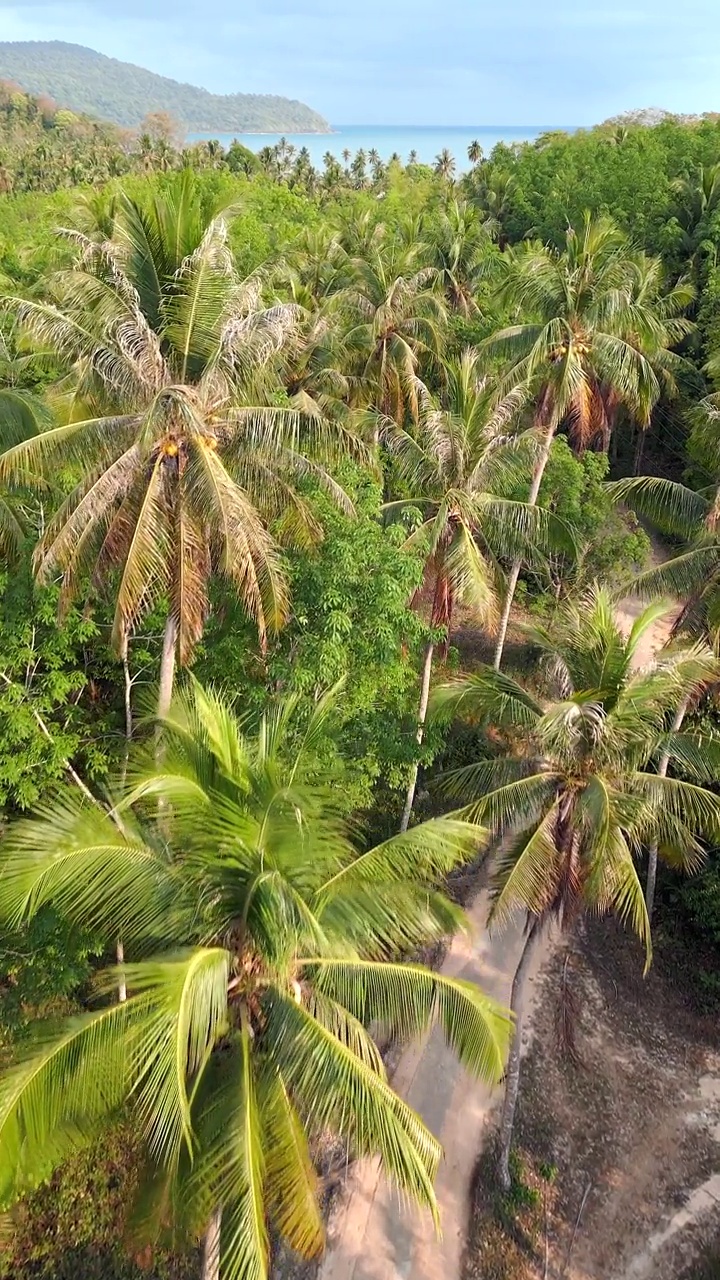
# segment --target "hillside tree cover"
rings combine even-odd
[[[127,127],[136,127],[151,113],[166,112],[180,122],[186,132],[329,132],[329,125],[321,115],[302,103],[279,95],[238,93],[219,95],[189,84],[182,84],[136,65],[105,56],[89,48],[60,41],[1,41],[0,46],[0,78],[13,81],[32,94],[48,94],[63,108]]]

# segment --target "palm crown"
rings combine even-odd
[[[333,800],[333,779],[318,769],[316,747],[327,731],[333,695],[327,695],[303,724],[292,700],[265,712],[257,735],[248,735],[223,699],[198,687],[176,701],[168,721],[163,766],[140,767],[110,816],[66,794],[39,817],[16,825],[5,846],[0,909],[17,921],[50,901],[72,921],[112,939],[121,931],[127,951],[141,958],[126,967],[127,1001],[100,1004],[44,1040],[0,1082],[0,1190],[5,1203],[127,1105],[145,1142],[148,1163],[144,1224],[151,1237],[164,1225],[193,1237],[204,1231],[211,1216],[221,1212],[221,1275],[228,1279],[267,1276],[270,1224],[305,1256],[319,1252],[324,1238],[311,1153],[313,1140],[330,1129],[356,1154],[379,1154],[387,1172],[407,1194],[436,1212],[432,1183],[440,1148],[419,1118],[392,1090],[367,1026],[412,1035],[437,1019],[467,1068],[493,1080],[501,1073],[509,1023],[501,1011],[473,985],[393,960],[398,953],[460,924],[463,916],[436,888],[440,877],[478,843],[479,829],[452,819],[438,819],[366,852],[358,852]],[[99,986],[109,994],[117,972]]]
[[[643,847],[656,840],[667,858],[691,866],[702,854],[700,838],[716,839],[720,822],[720,800],[704,786],[653,772],[652,763],[663,753],[709,782],[717,747],[707,740],[700,744],[691,734],[666,732],[680,700],[699,691],[718,669],[711,651],[703,646],[666,652],[650,669],[633,671],[633,659],[642,635],[664,609],[657,604],[642,613],[626,639],[617,628],[608,594],[597,589],[577,606],[568,606],[554,629],[533,631],[531,637],[547,660],[553,701],[545,703],[510,677],[488,669],[436,692],[437,705],[482,717],[508,737],[509,750],[502,758],[471,764],[446,778],[452,794],[474,797],[467,814],[505,839],[496,864],[494,915],[499,921],[521,906],[540,920],[554,912],[570,924],[582,908],[618,912],[650,947],[647,913],[634,861]]]
[[[1,478],[18,483],[54,482],[62,468],[81,475],[47,526],[35,555],[40,578],[61,574],[64,601],[84,587],[89,573],[97,585],[119,569],[114,641],[119,648],[138,621],[160,598],[167,598],[182,661],[188,660],[200,635],[208,606],[208,579],[211,568],[231,579],[262,636],[284,619],[287,605],[286,585],[275,542],[266,529],[271,520],[286,534],[307,538],[319,533],[309,507],[294,487],[298,476],[312,474],[348,505],[312,452],[328,444],[328,433],[319,419],[303,420],[295,409],[268,406],[268,372],[295,324],[298,310],[289,305],[261,308],[261,277],[239,280],[228,243],[229,213],[209,216],[190,171],[185,171],[161,194],[137,202],[122,194],[115,203],[112,238],[98,241],[72,232],[79,253],[75,266],[54,280],[55,304],[13,298],[12,307],[29,339],[70,371],[68,422],[8,449],[0,461]]]
[[[678,316],[693,294],[682,281],[675,289],[663,293],[658,264],[635,252],[620,229],[609,218],[586,215],[581,231],[569,230],[564,253],[531,243],[510,255],[501,296],[510,306],[519,306],[531,320],[504,329],[489,339],[488,348],[509,360],[508,382],[529,381],[540,388],[538,420],[566,423],[572,440],[581,448],[599,440],[606,448],[618,404],[624,404],[644,427],[663,387],[672,385],[672,363],[666,351],[689,330],[689,323]]]
[[[439,223],[432,245],[434,264],[440,272],[443,286],[450,309],[466,317],[479,311],[475,295],[484,271],[488,273],[492,252],[492,241],[488,227],[475,206],[464,201],[453,200],[440,214]]]
[[[366,257],[353,259],[350,264],[352,279],[337,301],[347,310],[348,325],[346,339],[349,353],[355,358],[359,378],[369,400],[382,412],[402,423],[406,411],[417,415],[417,377],[419,360],[438,358],[446,313],[443,297],[439,290],[440,278],[436,268],[418,265],[419,246],[404,247],[393,243],[386,245],[374,234]]]
[[[499,399],[495,383],[483,374],[478,355],[466,350],[458,362],[444,365],[445,389],[435,398],[420,384],[418,425],[409,431],[390,419],[382,419],[381,434],[411,495],[386,504],[385,511],[392,516],[414,507],[422,512],[422,521],[407,540],[426,555],[426,574],[433,592],[431,626],[449,628],[456,602],[471,605],[485,623],[491,623],[496,613],[496,586],[500,575],[499,558],[520,555],[533,561],[547,548],[563,541],[563,529],[551,513],[505,496],[525,481],[531,469],[537,443],[533,431],[519,431],[514,424],[527,397],[522,387]]]

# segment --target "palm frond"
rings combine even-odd
[[[306,972],[321,990],[329,993],[343,1006],[352,1010],[362,1022],[377,1021],[382,1027],[404,1039],[418,1036],[437,1021],[442,1027],[448,1043],[465,1067],[475,1075],[494,1083],[500,1078],[504,1069],[510,1026],[507,1012],[487,997],[472,983],[442,975],[416,965],[324,958],[319,961],[307,960]]]

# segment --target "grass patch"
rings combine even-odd
[[[511,1188],[504,1194],[498,1186],[496,1174],[497,1153],[493,1147],[483,1154],[477,1164],[474,1181],[468,1246],[462,1272],[463,1280],[528,1280],[537,1275],[538,1264],[542,1265],[546,1247],[546,1238],[554,1207],[556,1169],[554,1165],[536,1158],[524,1150],[513,1150],[510,1162]]]

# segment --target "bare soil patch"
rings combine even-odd
[[[592,921],[569,946],[556,952],[548,965],[533,1019],[533,1039],[523,1067],[518,1124],[515,1186],[507,1199],[496,1193],[491,1149],[482,1154],[478,1166],[463,1280],[716,1280],[720,1280],[720,1031],[716,1015],[697,1011],[661,952],[646,979],[640,949],[611,921]]]

